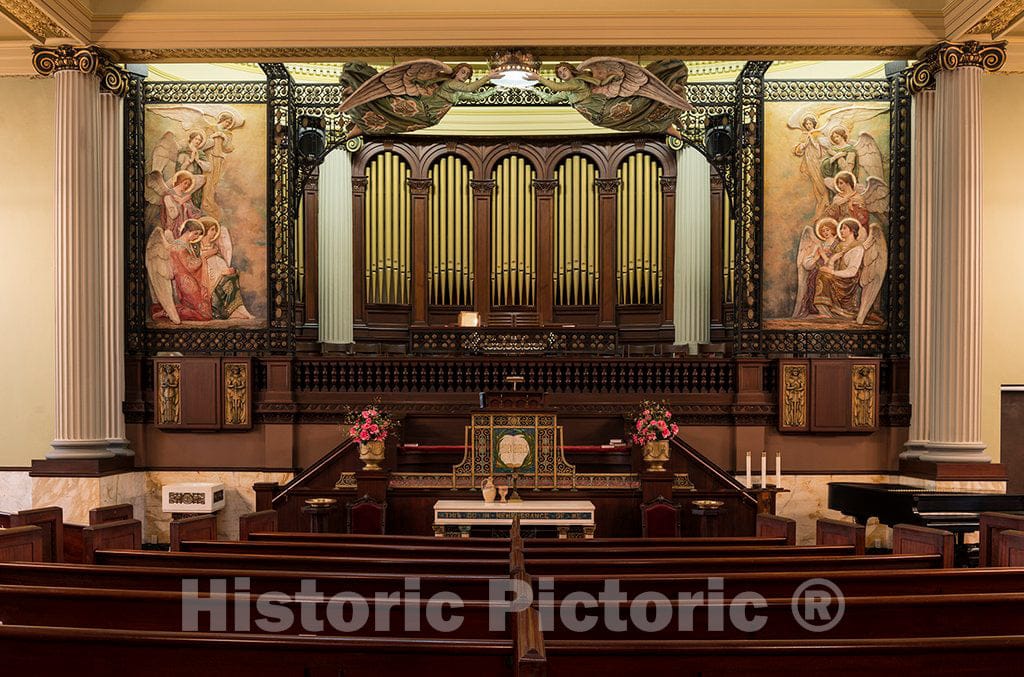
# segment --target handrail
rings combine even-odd
[[[670,442],[699,465],[707,472],[715,477],[725,484],[739,492],[743,498],[741,499],[753,506],[757,507],[757,500],[749,494],[749,489],[730,474],[725,472],[706,457],[681,440],[677,437],[670,439]]]
[[[294,489],[302,484],[310,477],[315,474],[328,464],[332,462],[337,458],[351,449],[357,444],[354,439],[348,438],[335,447],[324,456],[297,475],[291,480],[277,493],[272,500],[271,505],[276,507],[279,503],[283,503],[287,495]]]

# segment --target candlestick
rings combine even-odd
[[[751,470],[751,453],[749,450],[746,454],[746,485],[749,489],[753,487],[752,481]]]
[[[781,452],[776,452],[775,460],[775,464],[776,486],[781,489]]]
[[[762,488],[766,487],[767,483],[767,452],[762,450],[761,459],[761,486]]]

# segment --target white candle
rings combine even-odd
[[[781,488],[781,452],[776,452],[775,463],[776,487]]]
[[[746,485],[748,488],[752,488],[751,465],[751,453],[749,450],[746,454]]]
[[[767,452],[762,450],[761,459],[761,486],[762,488],[766,487],[767,483]]]

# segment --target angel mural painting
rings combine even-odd
[[[347,139],[362,135],[386,135],[410,132],[436,125],[453,106],[462,101],[482,100],[491,94],[489,90],[479,91],[496,76],[491,72],[472,82],[473,68],[464,62],[453,67],[432,59],[421,59],[404,63],[373,75],[364,64],[346,64],[342,77],[342,84],[351,87],[359,82],[358,87],[342,103],[339,110],[350,117],[352,124],[347,133]]]
[[[595,125],[613,129],[638,133],[663,133],[682,139],[676,124],[680,113],[694,109],[685,96],[686,65],[680,60],[654,62],[647,69],[627,60],[611,57],[596,57],[585,61],[577,68],[566,62],[559,63],[554,72],[560,81],[553,81],[537,76],[537,80],[553,92],[542,97],[549,103],[566,102]]]
[[[765,239],[766,303],[766,327],[784,329],[852,329],[881,326],[885,323],[882,294],[888,263],[887,229],[889,224],[888,145],[889,105],[880,103],[826,103],[800,104],[773,102],[766,110],[766,123],[784,121],[786,130],[766,145],[766,235]]]
[[[245,234],[265,232],[265,215],[253,208],[265,203],[265,192],[249,197],[236,182],[231,180],[232,173],[254,172],[231,159],[236,150],[235,135],[246,123],[246,116],[236,107],[219,104],[163,104],[147,106],[147,146],[148,164],[145,182],[147,238],[145,260],[151,300],[150,319],[157,324],[207,323],[224,321],[239,325],[258,318],[249,310],[242,278],[247,271],[237,268],[238,251],[231,232],[234,224]],[[264,257],[257,251],[255,256],[242,257],[246,263]],[[265,145],[265,137],[257,139]]]

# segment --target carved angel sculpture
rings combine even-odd
[[[469,82],[473,74],[472,67],[464,63],[452,67],[432,59],[422,59],[404,63],[381,72],[364,81],[340,106],[340,112],[349,114],[354,124],[347,133],[347,139],[362,135],[385,135],[409,132],[436,125],[454,104],[469,100],[483,100],[490,92],[478,92],[495,76],[492,72],[475,81]],[[353,71],[353,77],[359,78],[359,73]]]
[[[582,62],[578,68],[564,62],[556,66],[556,74],[562,83],[538,77],[538,81],[552,90],[553,94],[541,96],[548,102],[567,102],[595,125],[623,131],[642,133],[665,133],[681,138],[680,132],[674,125],[681,112],[692,110],[693,106],[685,98],[685,65],[680,62],[657,62],[657,70],[671,82],[671,86],[649,70],[627,60],[611,57],[595,57]]]

